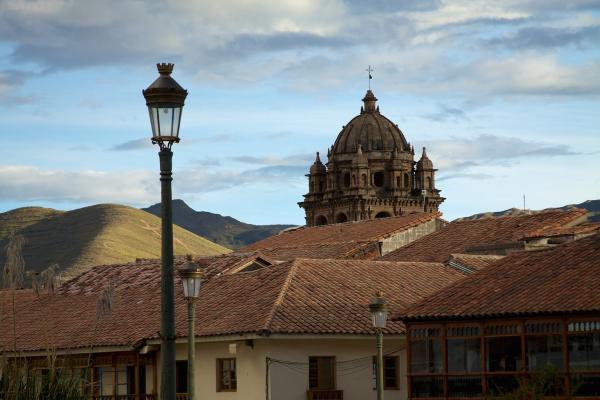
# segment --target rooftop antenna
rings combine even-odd
[[[523,211],[526,211],[526,196],[527,195],[523,194]]]
[[[371,73],[375,70],[370,67],[370,64],[367,69],[364,71],[368,72],[368,87],[369,91],[371,88],[370,84],[372,79],[372,75]]]

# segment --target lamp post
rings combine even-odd
[[[162,241],[161,254],[161,394],[160,400],[175,400],[176,394],[175,367],[175,327],[174,304],[173,248],[172,203],[171,183],[172,179],[172,155],[171,148],[173,144],[179,142],[179,129],[182,109],[187,93],[171,76],[174,64],[161,63],[156,65],[160,75],[143,93],[149,112],[152,131],[152,143],[159,145],[161,193],[161,237]]]
[[[372,315],[372,323],[373,327],[376,331],[376,345],[377,349],[376,370],[376,378],[377,400],[384,400],[383,360],[383,330],[386,326],[387,318],[387,305],[386,301],[383,297],[383,293],[379,291],[369,306],[369,309]]]
[[[183,268],[179,270],[179,275],[181,279],[183,286],[184,297],[187,301],[188,315],[188,400],[195,400],[194,368],[195,364],[195,311],[194,300],[198,298],[200,293],[200,289],[204,272],[204,268],[199,265],[192,260],[192,255],[187,255],[187,265]]]

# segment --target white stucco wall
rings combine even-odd
[[[243,341],[200,342],[196,344],[196,389],[197,397],[204,400],[306,400],[308,385],[308,356],[335,356],[337,364],[336,382],[338,390],[344,390],[344,400],[367,400],[376,398],[372,375],[372,358],[375,354],[375,338],[356,339],[330,338],[262,338],[253,340],[254,348],[250,347]],[[399,355],[400,377],[400,390],[387,390],[385,394],[386,400],[398,400],[407,398],[406,383],[406,356],[404,339],[384,339],[384,354],[396,350],[393,355]],[[237,392],[216,392],[216,358],[229,358],[236,357],[237,381]],[[177,347],[177,360],[187,359],[187,346],[181,342]],[[270,362],[268,384],[266,373],[266,358],[296,363],[291,365],[274,361]],[[236,343],[236,354],[231,354],[229,344]],[[157,374],[160,380],[160,368]],[[357,359],[363,360],[348,362]]]

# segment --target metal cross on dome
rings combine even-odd
[[[368,86],[369,90],[371,89],[370,84],[372,78],[372,74],[371,73],[375,70],[369,65],[367,69],[364,71],[368,72],[368,77],[369,81],[368,82]]]

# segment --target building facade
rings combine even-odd
[[[326,165],[322,162],[318,152],[308,174],[309,190],[302,202],[297,204],[305,210],[307,226],[312,226],[397,216],[405,214],[437,211],[444,199],[435,185],[435,169],[424,148],[420,158],[416,163],[414,149],[397,125],[380,113],[376,97],[370,89],[362,100],[364,104],[359,115],[355,117],[343,127],[334,144],[328,151]]]
[[[600,233],[547,249],[514,253],[409,307],[400,316],[407,326],[408,372],[408,399],[459,399],[470,398],[489,399],[513,394],[519,389],[524,398],[535,398],[530,395],[536,392],[548,397],[573,398],[600,398],[600,299],[597,288],[600,283]]]

